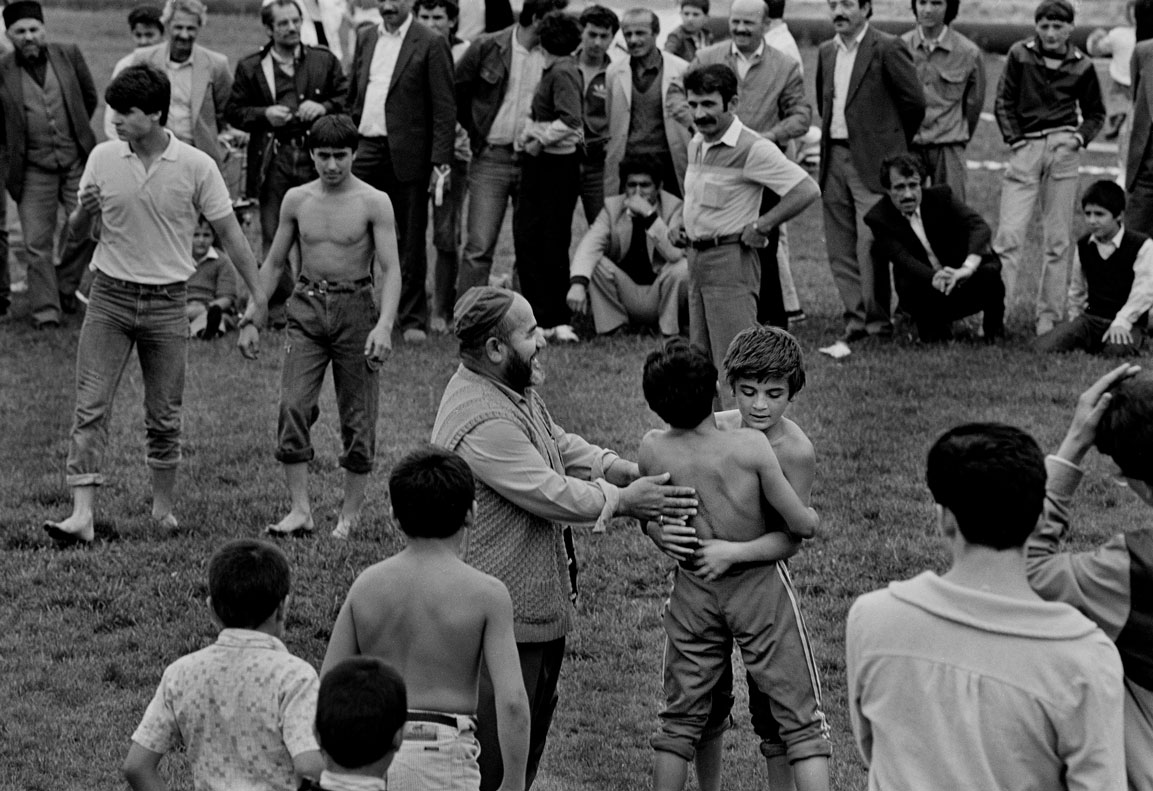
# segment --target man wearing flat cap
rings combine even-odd
[[[98,102],[97,91],[83,56],[75,45],[47,43],[41,4],[23,0],[5,5],[2,16],[14,50],[0,58],[0,108],[4,116],[4,140],[2,165],[8,191],[17,203],[24,241],[20,253],[26,266],[32,323],[37,329],[59,326],[63,314],[77,311],[76,293],[93,248],[91,239],[71,237],[62,229],[59,264],[53,260],[59,203],[70,213],[76,207],[79,182],[88,156],[96,141],[89,122]]]
[[[544,379],[537,356],[546,343],[527,300],[510,290],[473,286],[458,300],[454,313],[462,363],[445,388],[433,429],[432,441],[457,453],[469,463],[477,482],[476,515],[463,558],[473,566],[500,579],[508,588],[514,604],[514,631],[531,708],[530,749],[525,789],[532,785],[558,699],[557,683],[577,588],[570,524],[601,524],[614,515],[651,519],[694,514],[697,503],[693,489],[667,485],[668,475],[641,477],[636,464],[564,430],[553,421],[535,387]],[[477,713],[483,791],[499,787],[502,777],[493,691],[487,672],[482,672]]]

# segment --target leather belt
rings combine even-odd
[[[693,250],[702,251],[726,245],[735,244],[739,243],[741,239],[741,233],[733,233],[714,237],[690,240],[689,245]]]

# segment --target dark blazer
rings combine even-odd
[[[246,195],[253,198],[257,196],[271,160],[273,133],[279,131],[268,122],[264,110],[276,103],[274,84],[270,83],[271,67],[270,45],[240,60],[236,69],[226,115],[228,123],[250,134],[247,152],[247,172]],[[310,100],[322,104],[328,114],[343,112],[348,82],[335,55],[327,49],[303,46],[303,53],[295,72],[295,82],[299,101]],[[279,129],[302,134],[308,132],[305,125],[293,122]]]
[[[981,255],[983,264],[994,264],[999,268],[999,260],[991,248],[992,233],[989,226],[982,216],[956,198],[948,185],[923,188],[920,211],[926,234],[934,254],[943,267],[959,269],[968,255]],[[874,234],[874,260],[882,267],[886,261],[892,263],[899,292],[902,281],[917,281],[931,283],[934,272],[923,246],[905,217],[886,193],[863,218]]]
[[[511,65],[512,43],[517,27],[513,26],[482,36],[474,41],[456,66],[455,73],[455,89],[457,120],[469,135],[473,151],[477,152],[484,146],[506,92]]]
[[[879,165],[885,157],[907,151],[924,117],[925,99],[911,54],[900,38],[881,32],[870,24],[860,44],[851,75],[845,107],[845,118],[849,133],[849,148],[858,173],[868,188],[875,192],[882,192],[879,176]],[[824,188],[828,169],[829,131],[832,114],[836,49],[835,39],[820,44],[816,76],[816,85],[820,114],[822,118],[821,160],[819,171],[819,185]]]
[[[1153,124],[1153,41],[1142,41],[1137,44],[1132,57],[1131,64],[1133,107],[1132,128],[1126,166],[1126,192],[1132,192],[1139,167],[1147,149]]]
[[[98,94],[89,70],[80,51],[75,45],[48,43],[46,47],[50,66],[53,68],[62,91],[67,114],[83,159],[88,155],[96,143],[90,122],[98,102]],[[4,143],[0,166],[6,175],[6,186],[13,199],[19,202],[22,196],[25,170],[26,135],[21,68],[17,62],[15,54],[11,52],[0,58],[0,107],[4,115]]]
[[[390,154],[396,179],[406,182],[426,177],[431,164],[451,164],[453,160],[456,114],[453,92],[453,72],[452,57],[447,40],[413,19],[401,45],[386,101],[385,111]],[[346,105],[354,121],[359,124],[363,111],[373,55],[379,34],[378,26],[368,26],[359,32],[349,80]]]

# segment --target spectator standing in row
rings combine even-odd
[[[510,0],[464,0],[460,5],[460,21],[457,33],[463,40],[472,41],[487,32],[498,32],[515,23],[514,11]]]
[[[72,235],[65,226],[60,232],[58,264],[55,259],[58,208],[62,205],[69,214],[76,208],[79,183],[88,157],[96,142],[89,122],[99,99],[85,59],[76,45],[48,43],[41,4],[30,0],[8,3],[3,10],[7,38],[16,49],[0,58],[0,107],[3,111],[5,139],[3,163],[7,190],[17,205],[23,237],[21,257],[26,267],[32,326],[39,328],[59,327],[63,313],[74,313],[78,307],[77,291],[92,252],[92,243],[87,233]],[[0,258],[4,263],[0,294],[0,315],[8,309],[6,200],[0,199]]]
[[[714,36],[708,25],[710,6],[709,0],[686,0],[680,4],[681,24],[668,33],[663,49],[688,62],[692,62],[698,51],[712,44],[714,40]]]
[[[619,29],[619,20],[613,11],[601,5],[592,5],[583,10],[578,20],[581,31],[581,43],[576,55],[583,82],[584,100],[584,155],[581,160],[580,198],[587,223],[592,225],[604,204],[604,174],[608,136],[608,112],[606,78],[607,70],[612,61],[609,53],[614,38]]]
[[[427,339],[429,312],[425,284],[427,269],[426,233],[428,218],[428,189],[439,180],[450,180],[456,125],[453,98],[452,56],[446,39],[412,19],[413,0],[382,0],[379,7],[383,23],[360,31],[349,79],[348,106],[362,136],[353,163],[353,174],[390,196],[395,216],[403,285],[396,320],[406,342],[419,344]]]
[[[630,56],[610,65],[606,77],[609,100],[609,137],[605,166],[605,197],[620,193],[619,165],[624,157],[643,154],[656,156],[662,163],[662,182],[665,190],[679,197],[683,192],[687,148],[692,121],[685,99],[683,77],[687,64],[683,59],[657,48],[656,39],[659,32],[659,19],[653,11],[641,7],[625,11],[621,21],[621,28]]]
[[[917,25],[901,37],[911,51],[926,102],[925,116],[910,148],[921,159],[931,187],[946,184],[963,204],[966,199],[966,174],[965,149],[979,122],[985,98],[985,76],[981,49],[970,40],[950,27],[959,10],[960,0],[911,0]]]
[[[1153,41],[1148,40],[1153,34],[1153,0],[1138,0],[1133,11],[1138,40],[1132,59],[1132,107],[1124,185],[1128,194],[1125,223],[1130,230],[1153,235]]]
[[[798,45],[783,17],[786,6],[786,0],[765,0],[766,11],[768,21],[764,37],[765,43],[779,50],[799,65],[803,76],[804,68]]]
[[[1041,0],[1035,11],[1035,36],[1014,44],[1007,55],[995,102],[996,116],[1004,140],[1011,150],[1002,185],[999,224],[994,246],[1002,261],[1007,300],[1011,304],[1015,297],[1027,232],[1036,202],[1041,199],[1042,257],[1035,309],[1036,335],[1045,335],[1064,316],[1073,242],[1072,233],[1082,149],[1098,134],[1106,115],[1093,61],[1070,42],[1075,12],[1069,0]]]

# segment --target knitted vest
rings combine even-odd
[[[503,497],[477,477],[477,515],[466,541],[465,562],[501,580],[508,588],[514,608],[514,636],[518,643],[551,641],[563,637],[571,627],[571,592],[562,524],[533,515]],[[524,414],[492,381],[461,366],[446,386],[433,428],[432,442],[454,452],[468,433],[489,420],[505,420],[520,428],[552,469],[564,475],[565,468],[552,432],[552,420],[542,400],[531,388],[526,394],[535,420]]]
[[[1133,269],[1138,252],[1148,237],[1126,229],[1122,236],[1120,247],[1106,260],[1101,258],[1096,245],[1090,241],[1089,234],[1078,241],[1078,253],[1088,292],[1087,314],[1112,320],[1127,302],[1134,278]],[[1135,323],[1144,324],[1144,315]]]
[[[64,171],[79,159],[80,151],[72,131],[62,90],[50,61],[45,70],[45,83],[42,88],[24,69],[20,69],[27,131],[26,159],[28,163],[42,169],[54,172]]]
[[[663,153],[669,150],[664,123],[662,88],[663,63],[659,74],[654,78],[647,91],[639,92],[633,82],[631,97],[630,120],[626,149],[630,153]]]

